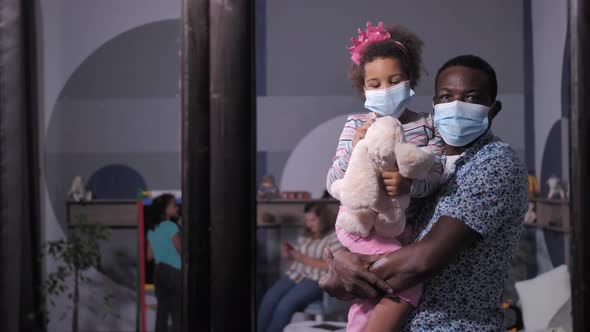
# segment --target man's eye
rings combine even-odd
[[[448,94],[444,94],[440,96],[439,95],[439,99],[444,100],[448,100],[450,97],[450,95]]]
[[[467,96],[465,100],[468,102],[475,102],[479,101],[479,98],[476,96]]]

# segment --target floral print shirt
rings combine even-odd
[[[449,216],[461,221],[482,236],[473,246],[465,249],[454,258],[449,265],[425,283],[424,293],[418,308],[411,313],[404,330],[409,331],[498,331],[503,330],[503,316],[501,308],[501,297],[504,281],[508,276],[514,251],[518,241],[527,207],[528,192],[527,175],[525,167],[512,149],[488,131],[453,164],[449,173],[443,176],[441,188],[431,197],[422,199],[418,218],[417,237],[418,241],[428,233],[441,216]]]

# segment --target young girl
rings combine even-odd
[[[399,25],[384,30],[381,21],[377,27],[372,27],[369,21],[366,32],[359,29],[359,39],[352,39],[354,45],[349,48],[353,62],[350,71],[350,77],[356,90],[365,97],[365,107],[369,112],[350,116],[344,126],[333,162],[327,177],[327,187],[329,192],[333,182],[343,177],[346,171],[350,157],[356,143],[363,139],[367,130],[377,117],[392,116],[399,119],[403,126],[407,142],[421,146],[440,156],[444,148],[444,143],[436,130],[430,113],[416,113],[407,109],[406,105],[414,94],[413,89],[420,78],[422,41],[415,35]],[[421,285],[384,298],[377,302],[366,300],[356,300],[349,311],[347,331],[392,331],[399,328],[410,311],[418,304],[422,290]],[[342,245],[351,251],[363,254],[385,254],[399,249],[402,244],[398,239],[384,238],[372,233],[365,237],[348,233],[336,224],[336,234]],[[426,196],[433,192],[443,171],[438,157],[435,164],[426,180],[413,180],[401,179],[402,186],[391,188],[387,180],[383,182],[384,189],[389,192],[395,192],[416,197]]]
[[[318,281],[328,268],[327,262],[322,259],[322,252],[326,247],[336,251],[341,247],[333,230],[335,220],[334,216],[325,205],[311,203],[304,206],[304,234],[297,239],[297,245],[292,245],[285,241],[282,247],[282,257],[294,260],[284,277],[280,279],[265,293],[258,312],[257,327],[257,332],[281,332],[290,321],[293,313],[302,310],[308,305],[322,298],[323,292],[319,286]]]
[[[172,331],[180,331],[181,291],[181,283],[182,279],[181,270],[181,239],[179,233],[179,228],[176,223],[172,221],[178,217],[178,208],[175,197],[170,194],[164,194],[154,199],[152,206],[154,217],[148,225],[147,242],[147,255],[149,260],[155,259],[156,265],[154,273],[154,280],[157,303],[156,332],[164,332],[168,331],[168,318],[172,317]]]

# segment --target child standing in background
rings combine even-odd
[[[172,318],[172,331],[176,332],[180,330],[180,321],[182,286],[181,261],[181,240],[178,226],[174,221],[178,216],[178,208],[175,197],[170,194],[164,194],[154,199],[152,204],[153,214],[153,219],[148,223],[147,242],[147,256],[149,260],[154,259],[156,264],[154,274],[155,290],[157,301],[156,332],[168,332],[168,319]]]

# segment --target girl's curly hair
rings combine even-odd
[[[419,37],[401,25],[397,24],[386,29],[391,34],[391,38],[383,41],[373,43],[368,46],[362,56],[360,64],[352,64],[349,70],[349,78],[352,80],[354,89],[361,95],[364,95],[365,64],[373,61],[379,58],[393,58],[399,60],[403,69],[408,77],[413,89],[417,85],[421,75],[422,67],[422,57],[421,57],[423,42]],[[399,45],[396,41],[402,44],[403,48]]]

